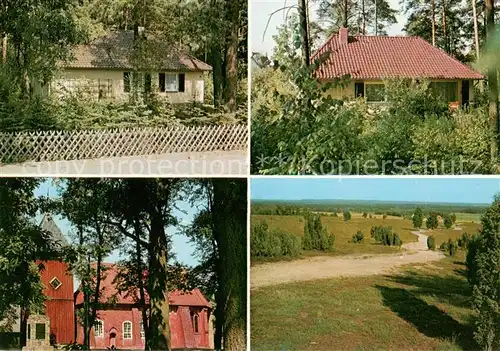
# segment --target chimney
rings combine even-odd
[[[348,43],[348,29],[344,27],[341,27],[339,30],[338,34],[339,42],[340,45],[343,45]]]

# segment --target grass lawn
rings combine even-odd
[[[411,233],[414,230],[412,221],[401,217],[395,217],[389,216],[384,220],[380,214],[374,218],[363,218],[361,213],[352,213],[352,219],[349,221],[344,221],[341,214],[340,217],[328,216],[322,216],[322,222],[327,228],[329,233],[333,233],[336,236],[334,252],[303,252],[301,256],[335,255],[358,254],[388,254],[398,252],[401,248],[384,246],[370,241],[370,231],[373,226],[392,226],[393,232],[398,233],[404,244],[405,243],[417,241],[417,237]],[[304,229],[304,218],[300,216],[258,215],[251,215],[251,224],[258,224],[264,219],[271,230],[276,229],[302,236]],[[479,229],[480,225],[469,221],[462,223],[457,221],[457,224],[462,230],[446,229],[441,225],[438,229],[431,231],[429,235],[435,235],[437,246],[450,238],[455,239],[461,236],[464,231],[473,234]],[[359,229],[363,232],[365,239],[360,243],[354,244],[349,242],[353,236]],[[280,260],[282,258],[265,259],[260,258],[251,260],[255,263]]]
[[[399,272],[385,276],[328,279],[265,287],[251,292],[251,342],[252,350],[438,350],[461,350],[478,349],[472,338],[472,322],[473,314],[469,302],[469,289],[465,275],[464,254],[460,251],[455,258],[449,258],[430,264],[407,266]]]

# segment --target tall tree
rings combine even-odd
[[[496,65],[489,65],[488,70],[488,74],[489,108],[489,117],[491,129],[493,136],[491,144],[491,153],[494,164],[496,164],[498,155],[498,140],[500,133],[499,115],[498,106],[498,71]],[[487,41],[493,41],[495,37],[495,5],[493,0],[485,0],[485,12],[487,32]]]
[[[500,232],[500,197],[496,196],[494,202],[487,210],[482,219],[482,227],[479,237],[474,239],[470,249],[475,251],[467,256],[469,269],[473,268],[472,275],[469,280],[472,284],[473,294],[472,298],[474,307],[477,314],[476,329],[474,336],[476,340],[483,350],[490,351],[500,348]]]
[[[247,182],[243,179],[213,179],[212,183],[213,189],[213,201],[211,205],[213,220],[214,237],[218,247],[219,257],[217,264],[217,270],[218,288],[216,296],[216,317],[222,322],[222,333],[223,349],[228,350],[244,350],[246,346],[246,299],[247,283],[246,274],[247,270],[246,261],[247,252],[246,248],[247,196]],[[221,349],[220,339],[216,338],[215,349]]]

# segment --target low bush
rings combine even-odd
[[[351,238],[351,243],[358,243],[362,241],[364,237],[363,233],[361,231],[357,231],[357,233],[353,235],[352,240]]]
[[[269,231],[267,223],[265,221],[253,226],[251,232],[251,245],[250,249],[252,257],[276,257],[285,256],[296,257],[300,255],[301,247],[302,246],[300,237],[279,230]]]
[[[304,228],[304,235],[302,243],[303,250],[333,251],[334,247],[335,237],[333,234],[328,234],[326,227],[323,227],[321,220],[321,216],[316,214],[309,213],[305,215],[306,222]]]
[[[455,256],[456,253],[458,248],[457,242],[449,238],[447,242],[445,242],[440,245],[440,249],[450,256]]]
[[[429,236],[427,239],[427,246],[429,250],[434,250],[436,249],[436,245],[434,236]]]
[[[401,246],[403,242],[402,241],[397,233],[393,233],[391,227],[376,226],[371,228],[371,236],[375,241],[387,246]]]
[[[471,242],[472,237],[471,235],[465,232],[464,232],[461,237],[457,239],[457,244],[459,248],[463,250],[467,250],[470,240]]]
[[[343,214],[344,221],[348,221],[351,220],[352,216],[350,212],[351,211],[344,211]]]

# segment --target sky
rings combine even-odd
[[[194,249],[187,237],[179,233],[179,229],[171,227],[167,228],[167,234],[170,234],[173,242],[173,251],[176,255],[179,262],[190,266],[194,266],[198,264],[199,260],[193,256]],[[191,223],[198,210],[186,202],[179,201],[177,204],[179,208],[179,211],[174,211],[174,215],[178,218],[181,225],[187,225]],[[58,196],[56,187],[52,180],[47,180],[39,186],[39,188],[35,190],[35,196],[49,196],[53,198]],[[58,215],[54,220],[70,243],[71,241],[71,237],[70,233],[75,231],[70,222]],[[116,251],[106,258],[105,262],[113,263],[117,261],[121,258],[118,251]],[[41,216],[37,219],[41,221]]]
[[[395,178],[388,177],[381,178],[308,178],[252,178],[251,183],[251,200],[364,200],[418,202],[426,202],[486,204],[491,203],[495,194],[500,193],[500,179],[490,178]]]
[[[277,13],[271,18],[267,31],[265,31],[266,25],[270,14],[279,9],[288,6],[296,4],[297,0],[251,0],[251,16],[250,20],[251,42],[252,47],[250,52],[257,52],[270,55],[273,53],[274,41],[272,37],[278,33],[278,27],[285,23],[285,19],[286,11],[281,11]],[[404,16],[401,12],[401,7],[398,0],[387,0],[392,8],[400,11],[397,17],[398,22],[387,29],[388,35],[400,35],[404,34],[402,31],[406,21]],[[316,12],[318,6],[317,2],[310,0],[309,7],[310,19],[313,21],[317,19]]]

